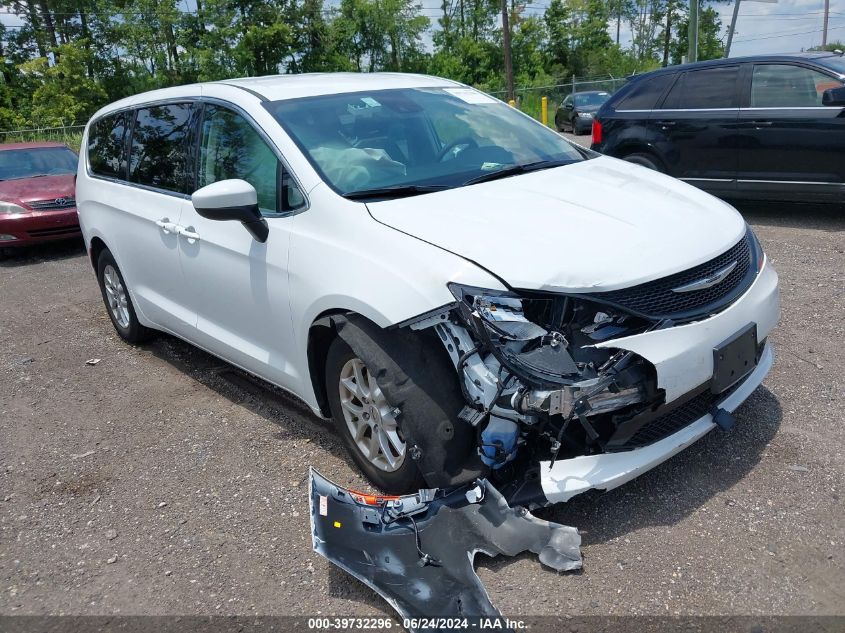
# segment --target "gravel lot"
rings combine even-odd
[[[111,328],[81,244],[68,243],[31,249],[0,263],[0,609],[0,614],[295,614],[381,615],[393,612],[376,594],[310,551],[306,475],[310,464],[343,485],[365,487],[330,427],[285,396],[248,379],[219,360],[165,335],[139,349],[122,343]],[[738,412],[739,426],[730,434],[713,433],[667,463],[616,491],[544,511],[542,516],[581,528],[585,571],[561,576],[542,568],[534,555],[479,561],[479,573],[495,603],[506,615],[693,614],[845,614],[845,524],[843,518],[845,363],[845,209],[743,208],[781,276],[784,316],[772,338],[779,356],[770,377]]]

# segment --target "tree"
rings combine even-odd
[[[655,58],[660,47],[658,36],[667,8],[667,0],[632,0],[628,7],[628,20],[632,33],[632,48],[636,59],[643,60]]]
[[[421,36],[429,25],[428,18],[419,14],[419,6],[411,0],[341,0],[339,12],[332,22],[333,34],[339,51],[345,53],[352,62],[355,70],[362,71],[388,70],[401,71],[414,63],[422,55]]]
[[[56,46],[59,61],[51,68],[46,58],[40,57],[24,63],[21,67],[22,73],[41,80],[32,93],[32,107],[31,118],[33,124],[44,127],[70,125],[82,123],[106,100],[107,95],[94,79],[88,78],[85,72],[88,53],[84,42],[77,42]]]
[[[603,72],[602,68],[597,68],[592,61],[601,57],[600,53],[615,46],[608,32],[608,23],[610,16],[608,3],[601,0],[552,0],[544,18],[548,31],[549,69],[565,75],[585,75]]]
[[[539,75],[544,74],[544,65],[545,59],[544,48],[547,36],[545,23],[537,16],[518,19],[513,26],[512,47],[513,57],[514,75],[518,83],[528,83],[532,81]]]
[[[717,11],[711,7],[700,7],[699,15],[698,61],[720,58],[724,56],[725,44],[721,38],[721,21]],[[678,23],[676,35],[671,48],[672,63],[677,64],[688,54],[689,46],[688,28],[689,24],[688,8]]]

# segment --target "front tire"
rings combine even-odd
[[[417,465],[411,457],[392,405],[388,401],[364,362],[356,355],[347,343],[338,337],[331,344],[327,357],[325,378],[332,416],[338,433],[353,460],[370,481],[382,490],[391,494],[403,494],[416,491],[423,486],[423,480]]]
[[[131,344],[137,344],[147,340],[152,336],[153,331],[140,323],[137,317],[122,274],[113,256],[108,249],[104,249],[98,258],[97,271],[97,277],[107,312],[117,333],[127,342]]]

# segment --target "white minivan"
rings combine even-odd
[[[779,316],[778,278],[752,231],[731,206],[673,178],[578,147],[515,109],[467,86],[434,77],[396,74],[318,74],[240,79],[165,89],[130,97],[99,110],[87,125],[80,156],[76,195],[82,229],[110,318],[121,337],[136,344],[156,330],[173,334],[300,397],[319,416],[332,419],[355,462],[375,485],[389,493],[458,485],[484,475],[511,500],[537,504],[557,503],[592,488],[611,489],[651,468],[716,428],[733,426],[732,412],[760,384],[774,361],[768,337]]]

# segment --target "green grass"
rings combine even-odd
[[[65,143],[75,151],[79,151],[81,144],[83,132],[81,128],[77,130],[68,131],[64,130],[39,130],[25,131],[18,133],[11,133],[0,135],[0,140],[4,143],[37,142],[56,142]]]

